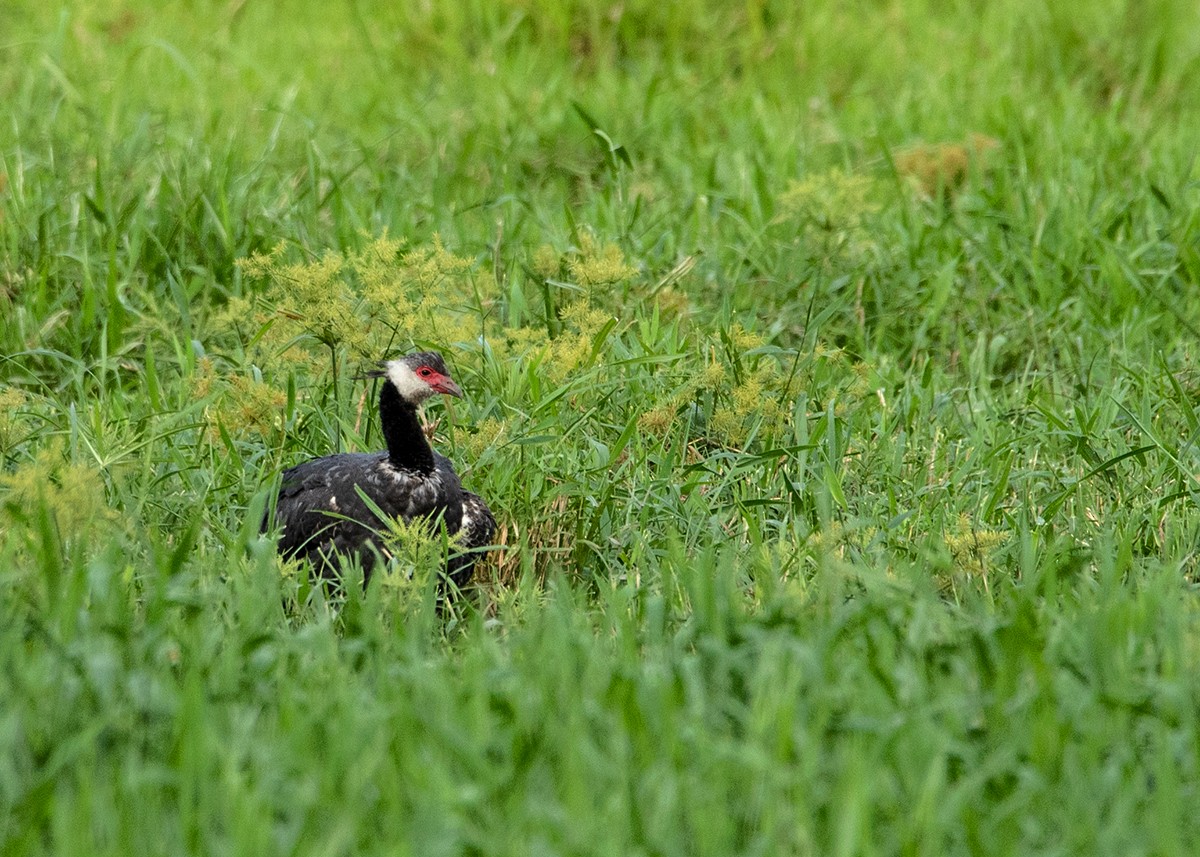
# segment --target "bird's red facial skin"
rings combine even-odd
[[[416,374],[436,392],[457,397],[462,397],[462,391],[458,386],[449,376],[442,374],[428,366],[420,366]]]

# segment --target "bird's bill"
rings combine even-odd
[[[449,377],[441,374],[430,383],[431,388],[437,392],[455,397],[462,398],[463,393],[460,387]]]

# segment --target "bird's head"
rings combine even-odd
[[[462,391],[452,379],[441,355],[435,352],[420,352],[382,363],[379,370],[366,373],[366,377],[383,377],[391,384],[405,401],[415,406],[438,393],[462,398]]]

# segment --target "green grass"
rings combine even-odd
[[[0,54],[0,678],[0,854],[1194,855],[1200,845],[1200,606],[1196,591],[1200,517],[1200,181],[1194,143],[1200,120],[1200,13],[1187,2],[969,3],[507,3],[288,3],[7,3]],[[255,532],[273,475],[304,457],[380,443],[368,386],[353,377],[371,359],[420,345],[443,350],[468,399],[429,407],[439,444],[498,513],[501,544],[448,616],[438,614],[428,550],[343,603],[328,603]]]

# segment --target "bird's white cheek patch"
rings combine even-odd
[[[388,365],[387,375],[389,380],[404,400],[411,402],[418,402],[430,396],[433,392],[425,382],[418,378],[408,366],[398,361],[394,361]]]

